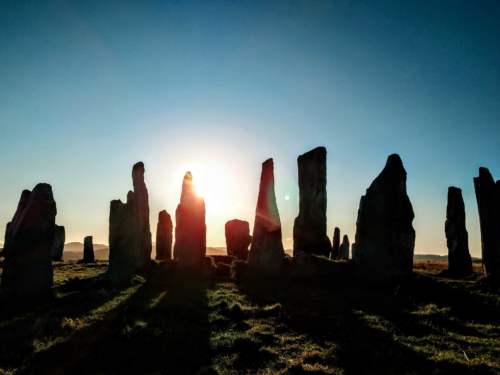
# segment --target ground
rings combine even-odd
[[[416,264],[414,277],[404,284],[382,287],[357,283],[345,279],[319,280],[247,280],[231,281],[224,267],[210,277],[173,274],[166,267],[156,266],[146,277],[138,276],[126,287],[116,288],[109,285],[104,276],[108,264],[81,265],[70,262],[56,262],[54,300],[29,307],[12,307],[4,302],[0,314],[0,373],[73,374],[368,374],[500,374],[500,297],[478,273],[465,280],[452,280],[441,275],[442,264],[429,262]]]

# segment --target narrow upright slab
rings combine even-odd
[[[35,186],[32,192],[25,190],[22,194],[15,214],[8,227],[4,252],[5,259],[3,264],[2,283],[2,289],[6,294],[15,298],[40,298],[49,296],[53,282],[53,272],[51,258],[51,248],[53,244],[55,231],[55,219],[57,212],[56,203],[54,199],[51,186],[44,183]]]
[[[445,227],[445,232],[447,240],[448,254],[448,268],[450,275],[457,277],[463,277],[472,274],[472,264],[468,244],[468,233],[466,229],[466,225],[465,208],[461,189],[454,187],[449,187],[448,192],[448,198]]]
[[[496,284],[500,285],[500,181],[495,182],[491,174],[487,168],[481,167],[479,170],[479,176],[474,178],[474,183],[479,215],[481,236],[483,268],[487,277],[491,278]]]
[[[137,249],[139,243],[140,233],[138,231],[136,217],[134,214],[134,209],[133,202],[134,196],[133,192],[129,192],[126,203],[116,200],[111,201],[110,206],[109,231],[109,255],[108,276],[111,282],[115,284],[126,284],[135,274],[138,262],[137,259],[138,254]]]
[[[293,255],[298,258],[312,254],[323,255],[328,257],[331,251],[331,244],[326,232],[326,210],[327,206],[326,179],[326,149],[323,147],[318,147],[298,157],[299,207],[299,214],[295,220],[293,231],[294,242],[293,251]]]
[[[347,235],[344,235],[343,238],[342,243],[339,248],[339,259],[348,260],[349,258],[350,244],[349,239]]]
[[[172,248],[173,226],[172,222],[171,217],[165,210],[159,211],[158,219],[156,239],[156,260],[170,260],[172,257]]]
[[[332,245],[331,259],[339,259],[340,257],[340,229],[337,227],[335,227],[333,236]]]
[[[65,227],[63,226],[56,225],[55,228],[54,240],[51,249],[51,254],[52,260],[59,261],[61,261],[63,257],[64,246],[65,240]]]
[[[276,202],[274,183],[274,174],[273,159],[268,159],[262,165],[262,169],[254,225],[252,242],[248,259],[249,265],[254,268],[267,272],[274,273],[281,269],[285,255],[282,242],[282,235],[280,218]]]
[[[148,191],[144,179],[145,168],[143,162],[138,162],[133,167],[132,174],[134,197],[134,212],[136,217],[139,235],[138,240],[139,241],[138,246],[137,266],[140,268],[147,264],[151,258],[152,244],[149,217],[149,206]]]
[[[356,245],[353,250],[353,259],[358,275],[362,278],[378,281],[393,281],[407,276],[412,273],[415,233],[412,225],[414,214],[411,203],[406,191],[406,173],[399,155],[394,154],[389,156],[385,167],[367,190],[365,195],[361,197],[358,213],[355,241]]]
[[[93,244],[93,237],[91,236],[86,236],[84,239],[83,256],[82,263],[94,263],[95,261],[94,251]]]
[[[228,255],[234,256],[242,260],[247,260],[249,251],[248,249],[251,242],[250,230],[249,223],[246,221],[235,219],[228,221],[225,225],[225,230],[226,246]]]
[[[181,267],[200,267],[203,265],[206,252],[206,235],[205,212],[205,206],[204,199],[196,194],[193,183],[192,175],[189,171],[184,175],[180,202],[176,210],[175,244],[174,249],[174,257]]]

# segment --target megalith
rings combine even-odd
[[[335,227],[332,242],[331,260],[332,259],[339,259],[340,257],[340,229],[337,227]]]
[[[156,260],[168,260],[172,259],[172,246],[173,226],[172,222],[171,217],[165,210],[159,212],[158,218],[156,238]]]
[[[54,240],[51,247],[51,254],[52,260],[59,261],[61,261],[63,257],[64,246],[65,242],[65,227],[63,226],[56,225],[55,228]]]
[[[243,260],[247,260],[249,251],[249,247],[252,238],[250,234],[250,230],[249,223],[246,221],[235,219],[228,221],[225,225],[225,230],[226,246],[228,255],[233,256],[239,259]]]
[[[93,263],[95,262],[95,258],[93,244],[93,237],[91,236],[86,236],[85,238],[84,236],[83,256],[82,263]]]

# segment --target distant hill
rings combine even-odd
[[[448,256],[446,255],[425,254],[415,254],[414,257],[414,261],[422,261],[443,262],[447,262],[448,260]],[[481,258],[478,258],[472,257],[472,262],[477,263],[481,263]]]

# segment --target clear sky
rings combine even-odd
[[[328,149],[328,235],[337,225],[353,239],[360,196],[383,167],[388,153],[400,153],[408,173],[408,193],[415,209],[416,253],[447,253],[444,233],[447,187],[452,184],[463,188],[472,256],[480,255],[478,219],[472,180],[479,166],[488,166],[496,178],[500,178],[500,1],[425,1],[200,1],[195,2],[175,1],[0,1],[0,227],[4,227],[14,213],[21,191],[43,181],[52,184],[58,208],[57,222],[66,226],[67,241],[81,241],[84,235],[93,234],[97,243],[107,243],[110,199],[123,198],[132,186],[130,174],[134,161],[145,162],[153,230],[159,209],[175,213],[184,171],[190,167],[206,193],[208,245],[224,245],[224,221],[237,217],[253,223],[261,161],[274,157],[276,188],[286,248],[291,248],[292,227],[298,208],[296,156],[321,144]]]

